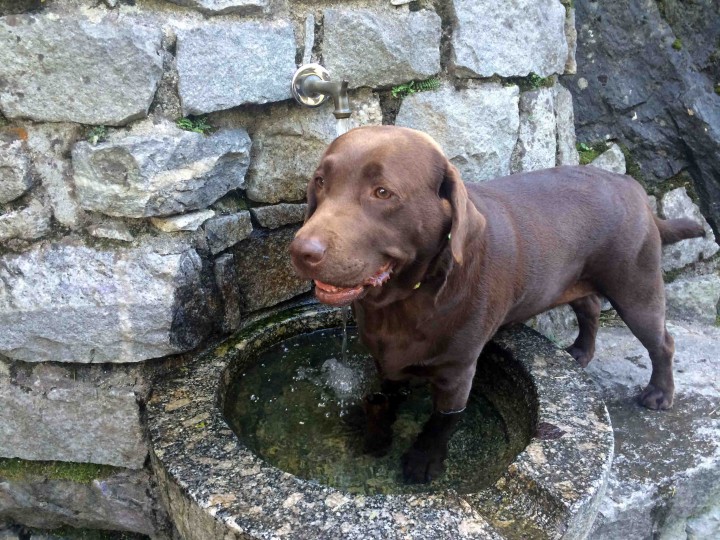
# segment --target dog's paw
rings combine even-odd
[[[573,345],[564,350],[571,355],[577,362],[581,367],[585,368],[589,364],[592,359],[594,354],[592,351],[588,351],[580,347]]]
[[[664,390],[650,383],[643,391],[640,396],[640,403],[645,407],[655,410],[662,410],[671,409],[673,402],[673,391]]]
[[[412,484],[428,483],[440,476],[444,470],[445,453],[441,451],[430,449],[419,449],[415,447],[411,447],[402,457],[401,464],[402,462],[403,479],[405,483]]]

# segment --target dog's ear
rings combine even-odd
[[[315,211],[317,206],[317,199],[315,193],[315,183],[312,179],[308,184],[306,194],[307,204],[307,208],[305,214],[304,223],[308,223],[307,222]]]
[[[446,167],[444,177],[438,194],[449,201],[452,211],[452,220],[449,238],[449,244],[453,258],[457,264],[463,264],[463,248],[470,228],[469,213],[473,213],[480,217],[484,226],[484,220],[468,197],[467,191],[457,168],[448,161]],[[477,231],[478,235],[483,231]]]

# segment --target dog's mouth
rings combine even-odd
[[[381,267],[377,272],[357,285],[350,287],[340,287],[314,280],[315,286],[315,294],[318,300],[323,303],[335,306],[345,306],[362,297],[369,287],[378,287],[383,285],[391,276],[393,269],[393,264],[389,262]]]

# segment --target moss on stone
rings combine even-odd
[[[682,42],[680,38],[676,38],[673,42],[672,44],[672,48],[678,51],[682,49]]]
[[[602,142],[590,143],[578,143],[576,147],[578,151],[581,165],[586,165],[590,163],[605,151],[607,150],[607,143],[600,141]]]
[[[63,527],[55,529],[49,530],[42,529],[26,528],[22,529],[27,532],[31,533],[31,537],[37,536],[42,538],[49,537],[67,540],[142,540],[150,538],[142,534],[123,531],[116,531],[92,529],[80,529],[69,527]]]
[[[549,88],[553,87],[556,81],[555,76],[542,77],[534,73],[530,73],[527,77],[510,77],[502,80],[503,82],[517,85],[521,91],[527,91],[536,90],[540,88]]]
[[[618,145],[625,158],[626,166],[626,174],[632,177],[641,184],[648,194],[653,194],[651,189],[645,179],[638,161],[634,159],[628,147],[622,143],[618,143]]]
[[[18,481],[30,478],[41,478],[51,480],[67,480],[80,483],[88,483],[96,479],[107,478],[122,469],[107,465],[53,461],[32,461],[13,458],[0,458],[0,479]]]

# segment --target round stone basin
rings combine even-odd
[[[249,322],[235,337],[202,354],[156,385],[148,410],[152,461],[170,517],[183,539],[248,538],[583,538],[594,520],[612,462],[613,438],[607,410],[596,388],[567,354],[522,324],[501,331],[486,348],[480,360],[468,411],[452,441],[445,476],[428,485],[406,486],[399,482],[399,456],[408,447],[429,409],[429,392],[422,387],[413,390],[399,411],[394,444],[388,456],[374,459],[363,454],[360,431],[352,423],[352,397],[337,393],[337,386],[328,387],[322,379],[339,366],[328,358],[340,358],[340,311],[312,304],[280,312]],[[369,363],[351,334],[349,359],[342,366],[355,366],[360,374]],[[369,371],[355,381],[356,396],[372,389]],[[317,343],[329,344],[331,350],[308,353],[303,349]]]

